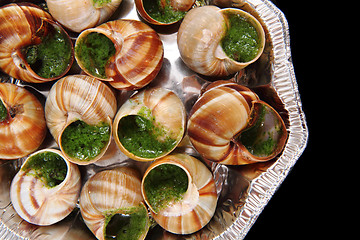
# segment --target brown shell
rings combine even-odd
[[[55,23],[50,14],[35,5],[27,3],[22,4],[12,4],[6,5],[0,8],[0,34],[1,38],[0,45],[0,67],[4,72],[13,77],[24,81],[38,83],[50,81],[60,78],[65,75],[72,65],[73,57],[66,70],[59,76],[52,78],[45,78],[41,77],[34,72],[26,61],[22,49],[27,46],[39,43],[40,39],[39,35],[43,32],[47,30],[47,26],[51,25],[54,26],[67,36],[69,42],[71,41],[68,35],[59,24]],[[73,55],[73,48],[71,47],[72,54]]]
[[[14,159],[26,156],[39,148],[45,137],[46,133],[46,126],[43,106],[33,94],[23,88],[11,83],[0,83],[0,100],[8,110],[8,117],[2,122],[0,122],[0,159]]]
[[[129,90],[133,90],[141,88],[150,83],[157,75],[161,68],[163,60],[163,45],[158,34],[151,28],[144,23],[136,20],[115,20],[103,24],[97,27],[83,31],[79,36],[75,44],[76,46],[79,41],[88,34],[92,32],[96,32],[101,33],[108,37],[114,43],[116,50],[115,55],[109,59],[109,63],[105,66],[106,79],[101,79],[109,82],[115,89]],[[79,65],[87,74],[91,75],[84,67],[81,60],[75,52],[75,57]]]
[[[270,160],[280,153],[285,145],[287,137],[287,133],[285,125],[278,113],[274,109],[264,102],[259,100],[258,96],[249,89],[235,83],[224,81],[218,81],[208,86],[205,92],[194,105],[190,113],[188,124],[188,133],[191,142],[197,151],[206,159],[224,164],[233,165],[241,165]],[[276,132],[271,129],[279,129],[274,137],[276,146],[273,151],[265,156],[253,154],[242,142],[240,135],[255,125],[259,118],[262,109],[265,109],[268,117],[272,122],[263,124],[265,132]]]

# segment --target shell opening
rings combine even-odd
[[[110,140],[111,130],[111,126],[104,122],[102,122],[96,125],[90,125],[80,120],[78,120],[73,122],[65,128],[61,136],[60,143],[61,149],[65,154],[71,158],[74,158],[81,161],[89,161],[95,158],[102,153],[103,149],[107,146]]]
[[[171,0],[143,0],[143,5],[146,12],[152,19],[161,23],[169,24],[174,23],[182,19],[186,15],[187,9],[188,11],[193,4],[193,3],[185,8],[183,7],[175,6],[174,5]]]
[[[246,129],[239,135],[238,139],[252,155],[259,157],[268,157],[272,155],[280,148],[282,148],[282,144],[281,142],[284,136],[284,127],[282,122],[277,115],[278,114],[265,104],[256,104],[255,102],[251,115],[252,120],[251,121],[250,126]]]
[[[67,164],[62,157],[58,154],[53,152],[47,151],[43,151],[29,157],[22,168],[22,171],[26,171],[26,174],[32,175],[44,182],[45,186],[49,188],[52,188],[62,183],[66,177],[68,170]]]
[[[182,200],[189,187],[189,178],[187,172],[184,171],[184,169],[176,165],[170,164],[161,164],[152,169],[146,176],[144,180],[144,192],[145,198],[153,211],[156,213],[172,204],[173,204]]]
[[[91,32],[80,38],[76,43],[75,50],[75,55],[78,62],[85,71],[94,76],[99,78],[106,79],[107,77],[105,68],[108,64],[111,57],[115,55],[116,49],[113,41],[103,34],[98,32]]]
[[[261,35],[255,25],[250,19],[246,17],[241,14],[231,11],[225,11],[224,14],[227,20],[227,29],[225,35],[221,41],[221,45],[223,49],[227,56],[236,61],[244,63],[249,62],[256,58],[259,54],[262,49],[261,45],[262,41],[260,37]]]
[[[146,158],[155,158],[163,155],[169,152],[176,146],[177,140],[170,137],[168,132],[166,131],[164,127],[156,125],[154,117],[150,119],[143,116],[137,115],[129,115],[120,119],[118,126],[118,136],[119,140],[126,150],[139,157]]]
[[[119,211],[118,213],[114,213],[106,216],[105,223],[104,231],[105,239],[130,239],[134,240],[141,239],[147,233],[149,226],[149,218],[148,213],[144,205],[142,204],[139,206],[124,210]]]
[[[36,34],[33,38],[33,44],[27,46],[21,49],[21,53],[24,57],[25,62],[30,66],[31,70],[41,77],[46,79],[55,78],[59,77],[66,73],[70,67],[72,63],[72,45],[69,38],[63,30],[59,27],[54,24],[47,22],[43,19],[41,28],[37,30]]]

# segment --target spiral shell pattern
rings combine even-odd
[[[0,159],[14,159],[23,157],[33,152],[40,147],[46,135],[46,126],[43,106],[35,96],[25,89],[14,84],[8,83],[0,83],[0,100],[4,105],[8,112],[8,117],[2,122],[0,122]]]
[[[104,239],[105,216],[107,212],[114,211],[121,212],[121,209],[127,209],[138,206],[141,204],[143,200],[140,189],[141,185],[141,179],[139,173],[133,169],[128,167],[119,167],[111,170],[105,170],[96,174],[86,182],[81,192],[80,199],[80,208],[82,216],[87,226],[94,234],[100,240]]]
[[[112,118],[115,116],[116,110],[116,99],[112,90],[102,82],[92,77],[83,75],[71,75],[61,79],[54,84],[49,93],[45,106],[45,112],[46,122],[51,134],[59,144],[61,149],[61,135],[68,125],[77,120],[81,120],[90,125],[96,125],[102,122],[108,123],[111,127]],[[79,164],[88,164],[97,161],[105,152],[110,142],[109,138],[109,143],[98,157],[85,163],[75,162]],[[69,159],[72,161],[77,161],[72,159],[65,155]]]
[[[143,196],[150,209],[153,217],[158,224],[167,231],[178,234],[189,234],[197,231],[204,227],[211,219],[215,213],[217,202],[217,195],[215,183],[211,172],[202,162],[195,158],[185,154],[171,154],[152,163],[146,171],[143,178],[141,187]],[[188,188],[182,200],[171,204],[157,213],[154,212],[148,201],[144,188],[144,183],[149,172],[163,164],[170,164],[175,165],[183,169],[188,174]]]
[[[104,22],[113,14],[123,0],[111,0],[110,2],[106,2],[100,5],[93,4],[93,0],[46,0],[47,5],[51,14],[56,20],[69,29],[75,32],[80,32],[88,28],[94,27]]]
[[[159,36],[155,31],[144,23],[136,20],[117,20],[113,21],[107,22],[95,28],[86,30],[81,33],[78,38],[76,44],[84,37],[91,32],[96,32],[101,33],[108,37],[114,44],[116,49],[115,56],[111,57],[105,68],[107,79],[101,79],[109,82],[115,89],[129,90],[133,90],[141,88],[150,83],[157,75],[161,68],[163,60],[163,46]],[[77,54],[74,55],[80,67],[86,72],[91,75],[83,66],[82,63]]]
[[[30,155],[23,165],[34,155],[44,152],[52,152],[61,156],[66,163],[67,167],[67,173],[65,179],[58,185],[52,188],[49,188],[45,186],[43,181],[31,174],[27,174],[25,171],[21,170],[16,174],[12,182],[10,190],[10,195],[12,203],[16,211],[24,220],[37,225],[50,225],[61,220],[71,213],[75,206],[79,196],[81,184],[80,177],[80,173],[76,165],[69,162],[64,158],[60,151],[52,149],[44,149]]]
[[[52,78],[45,78],[41,77],[34,72],[26,61],[22,52],[22,48],[34,44],[34,40],[38,37],[38,33],[44,30],[45,21],[55,26],[65,33],[61,26],[54,22],[50,14],[33,4],[27,3],[23,3],[21,4],[10,4],[0,8],[0,37],[1,35],[0,44],[0,68],[6,73],[13,77],[24,81],[38,83],[55,80],[61,77],[70,69],[73,60],[73,56],[66,70],[59,76]]]

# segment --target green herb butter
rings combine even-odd
[[[145,10],[151,18],[158,21],[158,22],[165,23],[171,23],[176,22],[182,19],[186,14],[186,12],[174,10],[172,6],[170,5],[170,1],[166,0],[165,6],[162,6],[161,3],[163,1],[159,0],[154,1],[148,0],[144,0],[143,5],[144,3],[144,8]]]
[[[110,134],[110,126],[105,123],[101,123],[96,126],[89,125],[82,121],[78,120],[70,124],[64,131],[61,138],[62,147],[65,152],[71,157],[83,161],[88,161],[93,159],[100,154],[102,150],[107,144],[109,142]]]
[[[103,34],[94,32],[91,32],[83,38],[79,40],[75,47],[75,52],[77,57],[82,63],[84,68],[91,74],[97,77],[103,78],[107,78],[105,71],[105,67],[109,61],[110,57],[114,55],[116,51],[114,44],[110,39]]]
[[[2,100],[0,98],[0,122],[4,122],[2,121],[6,120],[7,116],[8,116],[8,112]]]
[[[23,50],[25,55],[26,61],[30,66],[33,71],[41,77],[46,78],[51,78],[59,76],[67,69],[71,61],[71,45],[67,38],[62,34],[60,30],[54,29],[46,36],[41,38],[41,43],[36,45],[31,45],[27,47]]]
[[[178,166],[170,164],[162,164],[151,170],[144,180],[144,188],[147,199],[149,203],[156,212],[164,208],[171,202],[175,202],[181,200],[188,187],[188,178],[186,172]]]
[[[162,128],[154,125],[155,120],[152,116],[150,120],[144,117],[147,114],[145,110],[138,113],[141,115],[132,115],[126,116],[121,119],[119,123],[118,130],[118,136],[120,141],[125,148],[130,152],[137,156],[145,158],[154,158],[166,153],[170,151],[176,144],[176,140],[166,136],[166,131]]]
[[[27,172],[27,174],[33,175],[43,181],[47,187],[51,188],[56,186],[60,184],[65,178],[67,173],[67,167],[66,163],[63,158],[59,155],[55,153],[51,152],[42,152],[37,154],[30,157],[22,168],[23,171]]]
[[[254,59],[258,53],[260,46],[260,38],[257,32],[255,27],[245,18],[238,14],[230,13],[226,13],[228,17],[229,21],[229,27],[226,32],[226,34],[222,40],[221,45],[224,51],[229,57],[238,62],[248,62]]]
[[[105,226],[104,230],[105,238],[107,240],[115,239],[116,240],[138,240],[147,230],[149,220],[147,211],[143,205],[128,209],[124,211],[119,211],[124,213],[123,214],[113,213],[107,214],[105,220]]]

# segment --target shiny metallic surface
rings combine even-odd
[[[268,162],[241,166],[225,166],[207,162],[214,174],[218,196],[218,204],[216,212],[212,220],[201,230],[193,234],[184,236],[171,234],[156,226],[151,229],[146,239],[243,239],[265,206],[286,177],[306,147],[308,136],[308,131],[291,58],[289,28],[283,13],[269,0],[213,0],[205,4],[213,4],[223,7],[237,7],[247,11],[256,16],[262,23],[267,35],[267,41],[264,53],[258,61],[233,77],[238,83],[246,85],[252,89],[265,101],[274,107],[284,119],[289,135],[287,143],[282,153],[275,159]],[[9,196],[9,189],[11,181],[24,159],[20,159],[13,161],[0,161],[0,239],[95,239],[82,220],[79,209],[75,209],[71,215],[59,223],[46,227],[41,227],[30,224],[20,218],[13,209]],[[164,46],[164,63],[158,75],[149,86],[161,86],[174,91],[183,102],[188,113],[200,94],[204,86],[217,79],[211,79],[197,74],[189,69],[180,58],[176,40],[179,24],[169,26],[152,26],[159,34]],[[137,162],[127,158],[117,147],[113,140],[108,150],[101,160],[88,166],[80,166],[83,184],[90,177],[99,171],[117,166],[134,166],[144,173],[150,163]],[[23,86],[37,96],[43,104],[53,83],[31,84],[6,76],[0,72],[0,82],[10,82]],[[111,19],[141,19],[137,13],[133,0],[124,0]],[[184,152],[199,158],[198,153],[193,149],[186,135],[175,152]],[[135,92],[117,91],[118,107]],[[58,147],[49,132],[41,148]],[[75,62],[69,74],[79,73],[79,69]],[[69,33],[76,40],[77,33]],[[35,0],[38,4],[44,1]]]

